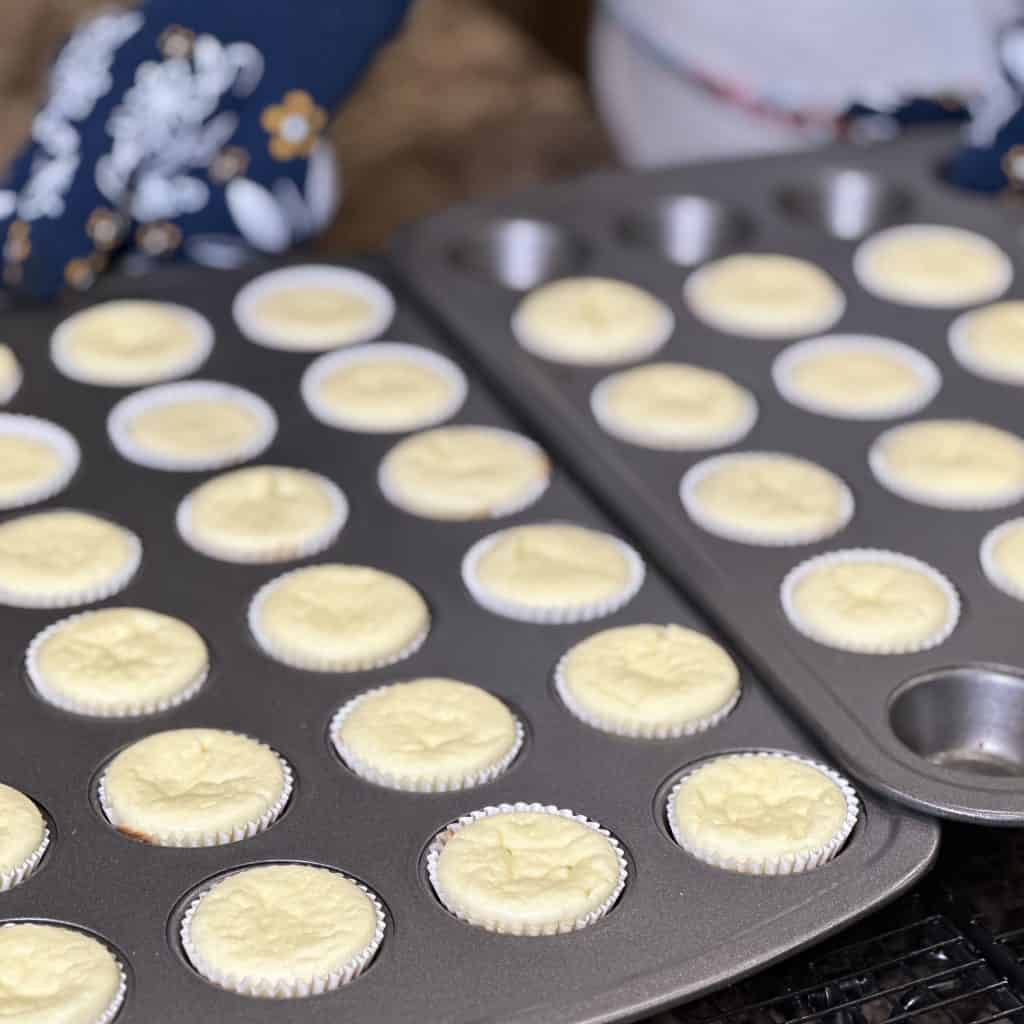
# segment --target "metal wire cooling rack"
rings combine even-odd
[[[730,987],[658,1017],[648,1024],[945,1024],[1024,1024],[1024,832],[947,826],[942,853],[934,873],[912,893],[818,947]]]

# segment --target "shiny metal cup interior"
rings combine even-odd
[[[975,775],[1011,777],[1024,776],[1024,672],[1002,666],[977,665],[936,670],[910,680],[896,691],[889,708],[891,726],[898,739],[914,753],[939,766]]]
[[[694,266],[732,251],[753,234],[752,222],[744,213],[719,201],[692,194],[677,194],[660,197],[622,217],[615,230],[621,241],[655,251],[670,262],[687,267]]]
[[[495,219],[480,225],[450,246],[448,252],[449,259],[461,269],[486,278],[506,288],[518,291],[530,290],[547,281],[576,272],[583,262],[585,254],[583,243],[567,229],[546,221],[524,218]]]
[[[871,172],[852,168],[829,168],[812,177],[781,189],[777,195],[778,203],[783,212],[793,220],[824,231],[838,239],[853,240],[885,227],[907,220],[910,216],[913,205],[909,193]]]

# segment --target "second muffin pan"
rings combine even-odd
[[[533,426],[685,589],[702,605],[849,772],[867,784],[921,810],[954,818],[1004,825],[1024,823],[1024,648],[1019,635],[1023,604],[992,586],[978,562],[981,540],[995,525],[1020,514],[1020,505],[985,511],[943,510],[909,502],[880,487],[868,468],[868,449],[893,420],[861,421],[817,415],[784,401],[772,384],[771,363],[790,342],[747,338],[717,331],[696,318],[683,300],[683,285],[694,267],[733,251],[776,252],[806,258],[831,274],[846,295],[846,310],[831,332],[882,335],[918,348],[941,369],[942,388],[916,418],[972,417],[1021,434],[1021,389],[968,373],[951,355],[946,334],[960,309],[911,308],[873,297],[856,282],[852,257],[857,240],[901,221],[969,227],[999,244],[1014,263],[1015,278],[1005,298],[1024,295],[1018,224],[994,201],[970,198],[941,183],[937,170],[956,140],[942,133],[874,147],[837,147],[796,155],[697,166],[646,174],[610,173],[445,212],[405,233],[394,253],[407,279]],[[773,548],[730,542],[702,530],[685,514],[679,499],[679,480],[692,465],[720,450],[666,453],[627,443],[603,431],[589,409],[593,386],[620,367],[571,367],[539,359],[518,345],[508,325],[523,292],[551,279],[575,274],[608,276],[639,284],[667,304],[676,316],[676,332],[652,359],[685,361],[724,372],[756,395],[760,415],[751,433],[727,450],[781,451],[808,458],[838,473],[855,493],[856,511],[846,528],[821,543]],[[949,577],[963,600],[961,619],[950,637],[931,650],[909,655],[875,656],[841,653],[799,635],[783,614],[778,589],[788,570],[823,550],[881,547],[919,558]]]
[[[202,377],[233,382],[262,396],[276,411],[280,431],[259,462],[309,467],[336,482],[350,499],[350,516],[337,540],[307,562],[354,561],[396,573],[416,586],[430,604],[433,625],[424,646],[399,664],[365,673],[314,673],[292,669],[263,655],[247,629],[246,609],[257,588],[297,564],[235,565],[214,561],[189,548],[174,531],[176,505],[207,475],[145,469],[118,456],[106,435],[105,418],[123,391],[78,384],[60,375],[49,363],[49,333],[73,307],[7,314],[3,330],[25,367],[25,383],[8,410],[49,416],[73,432],[82,448],[82,465],[68,488],[48,504],[95,510],[135,531],[143,542],[142,569],[108,605],[139,605],[177,616],[200,630],[212,653],[210,678],[194,698],[153,717],[100,720],[64,713],[35,695],[24,674],[25,650],[38,631],[71,612],[0,608],[0,779],[38,800],[51,826],[52,842],[39,868],[22,884],[0,895],[0,923],[28,919],[64,922],[93,932],[115,947],[128,972],[128,996],[118,1019],[167,1024],[205,1019],[233,1024],[287,1021],[606,1021],[639,1015],[722,984],[830,933],[906,888],[927,869],[938,844],[936,824],[861,790],[861,819],[842,852],[818,870],[779,879],[732,874],[698,862],[671,840],[663,809],[671,786],[688,766],[721,752],[766,749],[822,756],[742,662],[742,699],[724,721],[700,735],[665,741],[624,740],[578,722],[558,701],[551,675],[568,647],[601,628],[630,623],[673,621],[707,631],[706,623],[653,569],[627,606],[596,622],[545,627],[501,618],[476,605],[460,578],[460,561],[473,543],[502,526],[557,519],[613,530],[556,465],[551,485],[534,505],[506,519],[465,523],[436,522],[404,514],[386,501],[375,483],[379,461],[398,438],[335,431],[314,419],[300,398],[300,380],[311,356],[262,348],[243,340],[230,317],[231,299],[253,273],[180,270],[140,280],[107,282],[89,301],[140,295],[194,306],[214,324],[217,340]],[[380,896],[388,922],[382,948],[362,976],[332,993],[288,1002],[249,998],[216,988],[189,966],[178,939],[183,913],[212,879],[248,864],[298,860],[337,868]],[[465,925],[445,910],[429,888],[424,856],[435,834],[449,822],[486,806],[535,800],[592,817],[621,841],[629,867],[626,888],[608,916],[578,933],[544,938],[512,938]],[[154,732],[190,725],[239,730],[273,747],[294,769],[294,790],[286,810],[269,829],[240,843],[193,850],[150,846],[118,834],[103,818],[95,795],[98,775],[116,751]],[[424,675],[445,675],[479,684],[508,703],[526,726],[526,744],[507,772],[480,788],[441,794],[400,793],[365,782],[346,768],[331,748],[328,723],[346,701],[371,687]],[[454,422],[517,427],[476,381]],[[403,307],[386,336],[444,351],[423,321]]]

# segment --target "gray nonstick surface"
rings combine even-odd
[[[405,232],[394,252],[402,272],[542,437],[642,541],[661,565],[717,622],[848,771],[872,787],[919,809],[953,818],[1003,825],[1024,823],[1024,648],[1020,627],[1023,605],[991,586],[979,566],[979,545],[990,527],[1021,512],[1020,506],[988,511],[943,511],[911,503],[883,490],[867,469],[868,446],[892,421],[858,422],[815,415],[787,403],[774,391],[769,368],[785,343],[728,336],[696,320],[683,302],[681,289],[690,267],[732,250],[777,251],[812,259],[833,275],[846,293],[847,311],[832,331],[884,335],[916,346],[938,364],[944,379],[939,395],[917,417],[974,417],[1018,433],[1024,428],[1020,388],[975,377],[957,364],[948,350],[947,329],[958,312],[904,307],[872,297],[854,279],[851,264],[856,237],[901,220],[971,227],[1003,245],[1016,266],[1009,297],[1024,294],[1020,215],[991,200],[968,197],[943,184],[936,172],[954,140],[944,133],[873,147],[836,147],[799,155],[703,165],[642,175],[605,174],[496,201],[455,208]],[[654,358],[689,361],[725,372],[757,394],[761,414],[753,431],[734,448],[783,451],[808,457],[840,473],[855,493],[857,512],[847,528],[823,543],[787,548],[756,547],[718,539],[691,523],[681,507],[677,488],[684,471],[711,452],[666,453],[630,445],[602,432],[589,411],[589,392],[611,369],[561,366],[535,357],[516,345],[508,322],[523,290],[547,279],[576,273],[610,275],[640,284],[668,303],[678,317],[674,336]],[[824,549],[884,547],[918,557],[949,575],[964,601],[961,622],[948,641],[925,653],[881,657],[836,652],[799,635],[782,615],[778,586],[791,567]]]
[[[141,295],[187,303],[209,316],[217,331],[216,351],[197,376],[235,381],[267,397],[280,417],[280,435],[260,461],[307,466],[334,479],[351,499],[351,518],[336,543],[315,559],[362,562],[399,573],[421,589],[432,609],[433,629],[421,651],[396,666],[372,672],[322,675],[289,669],[263,656],[246,631],[245,611],[254,590],[289,566],[234,566],[207,559],[188,548],[173,531],[174,507],[203,476],[142,470],[116,456],[105,435],[104,418],[122,392],[72,383],[50,368],[46,343],[51,330],[72,308],[6,313],[3,334],[25,364],[26,381],[10,410],[47,416],[72,429],[83,447],[83,466],[67,491],[50,503],[97,510],[138,532],[145,545],[141,572],[125,591],[105,604],[138,604],[180,616],[203,632],[212,652],[212,678],[196,698],[167,713],[146,719],[94,720],[59,712],[34,695],[23,676],[22,655],[36,631],[67,613],[0,609],[0,779],[32,795],[52,818],[56,839],[36,875],[0,897],[0,921],[39,919],[72,923],[92,930],[117,948],[130,970],[130,991],[120,1019],[156,1024],[364,1021],[594,1022],[635,1017],[725,983],[834,931],[897,894],[925,872],[937,849],[935,823],[864,792],[862,819],[846,848],[824,868],[798,877],[740,877],[700,864],[671,842],[661,816],[665,787],[686,764],[721,751],[768,748],[822,755],[745,667],[741,702],[724,723],[698,738],[646,743],[612,738],[582,725],[560,706],[550,684],[553,665],[570,645],[599,628],[633,622],[678,622],[708,629],[703,620],[654,570],[629,606],[599,623],[541,628],[500,619],[475,606],[460,581],[459,560],[473,541],[501,525],[558,518],[609,529],[607,521],[559,468],[541,501],[508,521],[449,524],[414,518],[387,505],[375,484],[376,465],[395,439],[336,432],[314,421],[299,400],[299,380],[310,356],[270,351],[243,341],[230,321],[230,298],[252,272],[181,270],[103,285],[90,299]],[[388,932],[379,956],[360,979],[334,993],[287,1003],[250,999],[214,988],[188,967],[175,937],[183,904],[208,878],[240,866],[275,860],[299,860],[338,867],[373,888],[388,908]],[[505,938],[462,924],[442,908],[426,885],[421,859],[430,838],[452,818],[485,805],[521,800],[550,803],[588,815],[615,833],[628,853],[631,878],[619,903],[600,923],[573,935],[547,938]],[[100,816],[92,797],[97,771],[118,748],[160,729],[201,725],[234,729],[264,740],[287,758],[297,774],[295,795],[281,819],[265,833],[239,844],[194,850],[151,847],[118,835]],[[505,776],[478,790],[427,796],[378,789],[351,774],[328,748],[327,724],[339,704],[372,685],[427,674],[445,674],[480,684],[508,701],[526,721],[525,750]],[[476,381],[457,422],[511,424],[501,408]],[[423,322],[403,307],[388,337],[442,348]]]

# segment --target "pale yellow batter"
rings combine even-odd
[[[439,428],[414,435],[398,443],[382,461],[379,472],[380,489],[390,501],[409,512],[428,518],[443,520],[463,520],[498,517],[518,511],[535,501],[548,486],[551,465],[542,450],[522,435],[495,428],[459,425]]]
[[[571,817],[547,811],[518,809],[490,814],[449,829],[441,838],[439,854],[430,873],[436,893],[448,909],[471,924],[496,932],[520,935],[549,935],[571,931],[593,922],[610,908],[625,881],[625,866],[611,840],[595,828]]]
[[[124,981],[118,961],[102,942],[70,927],[25,922],[0,925],[0,1019],[11,1024],[92,1024],[111,1020],[124,998]]]
[[[143,300],[119,300],[100,303],[69,318],[59,326],[52,339],[51,356],[58,369],[67,376],[86,383],[127,387],[151,384],[191,373],[208,357],[213,341],[213,330],[207,321],[194,311],[171,303]]]
[[[1002,524],[991,531],[984,539],[981,550],[981,562],[987,576],[992,583],[1011,596],[1024,601],[1024,519],[1019,518]]]
[[[277,998],[295,998],[333,989],[355,977],[372,958],[383,938],[385,919],[365,890],[336,871],[302,864],[268,864],[242,869],[217,882],[200,897],[183,925],[182,938],[187,955],[199,972],[218,985],[246,995]]]
[[[394,301],[389,291],[372,277],[355,270],[325,266],[303,266],[274,271],[260,276],[240,291],[234,303],[234,315],[243,332],[253,341],[274,348],[299,351],[317,351],[366,341],[380,333],[389,325],[394,313]]]
[[[47,831],[44,819],[35,803],[22,793],[10,786],[0,783],[0,893],[23,880],[41,856],[47,841]],[[0,1008],[2,1007],[2,985],[0,985]],[[5,1019],[0,1009],[0,1020]]]
[[[1011,300],[996,303],[965,313],[954,322],[950,329],[950,346],[955,357],[966,369],[983,377],[1024,386],[1024,300]]]
[[[175,705],[193,695],[206,678],[209,662],[207,647],[195,629],[178,619],[143,608],[122,607],[94,610],[67,618],[41,632],[31,644],[27,659],[28,674],[39,693],[51,703],[80,714],[110,717],[153,713]]]
[[[323,356],[310,366],[303,378],[303,395],[310,410],[319,420],[337,428],[369,433],[401,432],[431,426],[453,415],[463,403],[467,388],[465,377],[453,362],[427,349],[399,343],[377,343]]]
[[[591,409],[598,422],[606,431],[626,441],[656,449],[683,450],[725,446],[742,438],[752,427],[757,415],[757,405],[751,393],[721,373],[690,364],[665,362],[651,364],[614,374],[600,383],[592,394]]]
[[[250,607],[249,620],[253,635],[268,654],[292,666],[318,671],[349,671],[387,665],[410,655],[425,640],[430,620],[428,607],[416,589],[397,576],[361,565],[323,564],[286,573],[259,591]]]
[[[79,448],[73,437],[65,430],[53,423],[33,417],[0,413],[0,509],[13,508],[47,499],[65,487],[77,469],[80,459]]]
[[[716,723],[734,704],[739,694],[739,671],[733,660],[722,647],[700,632],[674,625],[632,625],[598,632],[570,649],[555,671],[558,691],[571,711],[596,728],[617,734],[653,738],[666,738],[698,732]]]
[[[856,807],[835,779],[816,766],[795,758],[765,754],[745,755],[723,755],[705,763],[683,779],[667,808],[673,832],[680,844],[697,857],[721,867],[752,874],[791,873],[817,867],[837,851],[852,827]]]
[[[6,345],[0,343],[0,404],[4,404],[12,399],[19,389],[22,379],[22,374],[20,366],[12,350]]]
[[[552,523],[515,527],[493,535],[471,549],[464,563],[463,574],[467,585],[473,594],[485,607],[511,617],[526,617],[577,613],[584,618],[607,613],[630,598],[639,584],[638,569],[627,548],[608,534],[570,524]]]
[[[994,299],[1008,287],[1012,278],[1012,265],[1001,249],[984,236],[963,229],[940,225],[920,224],[889,228],[873,236],[861,244],[854,255],[854,271],[863,287],[881,298],[909,305],[944,308],[974,304]]]
[[[0,603],[29,607],[60,607],[91,602],[115,593],[126,585],[138,566],[141,554],[141,545],[133,533],[106,520],[88,513],[64,509],[57,509],[23,515],[0,524]]]
[[[959,616],[959,601],[951,585],[934,570],[921,562],[891,553],[869,550],[852,550],[821,555],[793,569],[782,584],[782,603],[788,617],[796,628],[819,643],[842,650],[878,654],[911,653],[939,645],[953,629]]]
[[[1012,504],[1024,496],[1024,441],[1007,431],[975,420],[936,419],[916,421],[885,431],[873,444],[869,456],[871,468],[880,483],[906,499],[933,506],[953,508],[989,508]]]
[[[596,366],[622,363],[649,356],[666,342],[674,329],[674,316],[666,305],[646,291],[628,282],[603,277],[576,277],[562,279],[542,286],[528,295],[518,306],[512,321],[513,330],[520,344],[534,354],[557,362]]]
[[[308,556],[328,546],[338,534],[347,516],[347,502],[337,487],[324,477],[307,470],[278,466],[252,466],[226,473],[205,482],[189,494],[178,510],[178,528],[187,542],[210,557],[235,562],[272,562]]]
[[[909,414],[923,407],[935,394],[941,382],[940,373],[931,361],[911,347],[888,339],[849,335],[836,335],[795,344],[780,355],[773,366],[773,376],[778,390],[787,400],[812,412],[843,418],[878,419]]]
[[[688,277],[683,294],[695,315],[719,330],[756,338],[781,338],[824,330],[837,321],[844,311],[845,299],[837,284],[824,271],[808,261],[781,254],[744,253],[726,257],[708,264]]]
[[[461,789],[491,780],[510,763],[521,743],[521,732],[513,715],[501,701],[478,687],[451,679],[431,677],[396,683],[362,695],[344,707],[332,726],[332,737],[339,754],[354,771],[372,781],[394,788],[428,792]]]
[[[853,514],[853,500],[848,488],[835,474],[808,460],[787,454],[767,452],[740,452],[714,457],[696,465],[685,475],[681,484],[681,498],[688,514],[701,527],[724,538],[752,544],[779,545],[807,543],[832,535],[845,526]]]
[[[189,728],[157,733],[138,741],[121,751],[109,764],[101,780],[100,800],[106,817],[120,832],[155,845],[183,847],[211,846],[245,839],[268,827],[282,810],[291,790],[291,777],[279,758],[269,747],[245,736],[217,729]]]

